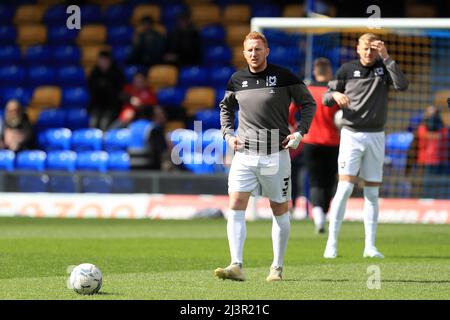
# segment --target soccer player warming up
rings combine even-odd
[[[408,87],[408,81],[396,63],[389,55],[384,43],[376,34],[366,33],[359,37],[357,48],[359,59],[344,64],[337,72],[335,80],[329,82],[329,90],[323,97],[323,103],[330,106],[337,103],[343,112],[340,146],[339,150],[338,163],[339,182],[330,210],[329,236],[324,254],[324,258],[336,258],[338,233],[343,220],[347,202],[359,177],[364,181],[364,212],[365,246],[363,257],[380,258],[384,257],[377,249],[375,245],[377,223],[378,219],[378,206],[379,188],[382,181],[385,141],[384,127],[387,119],[387,111],[388,89],[391,84],[396,90],[405,91]]]
[[[228,267],[215,269],[215,274],[218,278],[242,281],[246,279],[242,270],[243,260],[243,250],[246,232],[245,212],[251,193],[256,194],[261,187],[263,197],[268,197],[273,214],[272,237],[274,258],[267,281],[278,281],[282,279],[283,262],[290,231],[290,217],[288,211],[288,202],[291,197],[291,166],[288,148],[297,148],[303,136],[307,133],[313,117],[316,105],[306,86],[296,76],[286,69],[268,63],[269,48],[265,36],[258,32],[251,32],[245,37],[243,51],[248,67],[234,73],[228,83],[224,98],[220,104],[221,129],[228,144],[235,152],[230,169],[228,181],[229,204],[227,232],[231,258],[231,263]],[[291,100],[301,106],[301,121],[296,132],[290,133],[288,125],[288,116]],[[239,123],[236,137],[233,126],[235,109],[239,106]]]

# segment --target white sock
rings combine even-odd
[[[331,204],[329,212],[329,234],[327,244],[327,246],[337,246],[337,240],[341,224],[344,217],[347,201],[351,195],[354,188],[354,184],[350,182],[346,181],[339,181],[336,192]]]
[[[375,247],[376,231],[377,226],[379,209],[378,202],[379,191],[379,187],[364,187],[364,216],[365,238],[365,244],[366,248]]]
[[[313,207],[312,212],[315,226],[317,227],[315,228],[322,228],[325,222],[325,215],[323,211],[322,207],[316,206],[318,207]]]
[[[234,210],[230,209],[228,211],[227,232],[230,251],[231,259],[231,263],[243,263],[243,252],[244,242],[246,238],[246,231],[245,210]]]
[[[272,238],[274,258],[272,265],[272,267],[276,267],[283,266],[284,255],[286,250],[290,232],[290,217],[289,212],[290,211],[278,216],[273,215],[272,234]]]

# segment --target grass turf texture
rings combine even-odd
[[[276,283],[266,283],[265,279],[272,260],[271,221],[247,222],[247,238],[244,253],[247,282],[235,282],[219,280],[213,277],[213,269],[229,265],[229,256],[225,220],[158,221],[150,220],[96,220],[9,218],[0,218],[0,299],[203,299],[381,299],[450,299],[450,225],[379,225],[377,245],[386,258],[382,260],[366,259],[362,258],[364,235],[362,223],[344,222],[340,236],[339,257],[333,261],[322,258],[327,235],[314,235],[312,222],[307,221],[293,221],[285,262],[284,281]],[[103,273],[103,287],[97,296],[80,296],[66,287],[67,267],[85,262],[96,264]],[[378,265],[381,271],[381,289],[368,289],[367,282],[372,273],[367,272],[370,265]]]

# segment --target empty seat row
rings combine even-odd
[[[109,6],[102,12],[100,5],[90,4],[81,5],[80,10],[83,14],[83,19],[84,23],[99,23],[114,24],[118,21],[137,25],[143,16],[150,16],[157,22],[162,22],[166,24],[174,24],[180,12],[184,11],[186,7],[181,1],[172,1],[174,0],[151,4],[145,4],[139,3],[134,6],[127,4],[114,4]],[[212,3],[202,3],[197,2],[189,6],[194,23],[201,25],[220,22],[229,23],[243,23],[248,22],[251,16],[259,17],[278,16],[282,15],[282,9],[279,5],[272,3],[258,3],[256,2],[248,4],[229,4],[221,8],[218,4]],[[48,7],[37,4],[26,4],[16,8],[9,6],[1,6],[0,11],[0,16],[5,18],[5,22],[17,24],[21,24],[44,23],[48,25],[56,25],[65,24],[67,17],[67,5],[60,4]]]
[[[12,151],[8,150],[0,150],[0,170],[12,171],[15,170],[29,170],[34,171],[55,170],[71,171],[80,170],[87,170],[105,172],[109,170],[129,170],[130,166],[130,158],[127,152],[123,151],[105,152],[107,151],[85,151],[77,152],[70,150],[59,151],[57,150],[47,152],[40,150],[28,150],[22,151],[16,154]]]
[[[44,130],[38,133],[38,147],[46,151],[57,150],[67,150],[71,149],[75,151],[95,151],[104,150],[109,152],[118,151],[122,151],[138,149],[146,147],[149,143],[148,139],[150,131],[153,127],[153,123],[146,120],[137,120],[130,124],[128,128],[116,129],[112,129],[105,132],[99,129],[94,128],[90,128],[71,130],[67,128],[53,128]]]

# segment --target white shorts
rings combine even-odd
[[[228,192],[251,192],[253,196],[260,195],[268,198],[274,202],[279,203],[283,203],[291,200],[291,162],[288,150],[284,150],[270,155],[252,155],[241,152],[236,152],[231,165],[228,180]]]
[[[384,157],[385,151],[385,136],[384,132],[354,132],[344,128],[341,131],[340,146],[338,160],[338,171],[339,175],[347,175],[358,176],[366,181],[375,182],[382,182]]]

